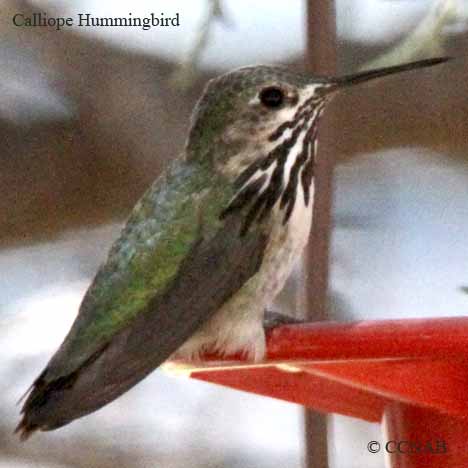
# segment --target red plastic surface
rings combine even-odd
[[[445,414],[406,404],[395,403],[386,408],[384,420],[386,445],[385,452],[389,460],[389,466],[396,468],[468,468],[468,420],[459,418],[447,417]]]
[[[468,467],[468,450],[464,447],[468,437],[468,317],[437,319],[372,321],[350,323],[324,323],[282,326],[272,330],[267,339],[268,349],[267,360],[261,364],[249,365],[238,359],[220,361],[213,357],[206,359],[202,365],[191,372],[192,377],[246,391],[301,404],[319,411],[337,413],[371,421],[382,421],[384,414],[389,433],[396,440],[411,436],[416,442],[425,437],[438,437],[448,442],[450,454],[388,454],[393,467],[403,468],[430,467]]]

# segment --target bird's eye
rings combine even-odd
[[[260,93],[259,97],[262,104],[269,108],[277,108],[281,106],[284,100],[284,92],[278,87],[272,86],[263,89]]]

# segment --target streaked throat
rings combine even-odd
[[[234,182],[235,194],[221,216],[223,218],[234,212],[245,211],[245,219],[242,230],[241,235],[245,234],[254,222],[260,222],[272,212],[273,208],[277,205],[282,214],[282,221],[283,225],[288,223],[297,200],[299,191],[303,190],[303,200],[307,208],[311,203],[311,186],[313,182],[317,142],[318,122],[326,102],[314,95],[299,105],[293,116],[288,120],[282,122],[268,135],[269,149],[265,155],[259,157],[242,171]]]

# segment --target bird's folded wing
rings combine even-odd
[[[24,418],[19,429],[26,432],[35,428],[52,429],[95,410],[122,394],[163,362],[257,272],[268,240],[258,225],[241,238],[242,219],[237,214],[219,221],[219,214],[231,196],[224,189],[217,190],[213,180],[207,181],[200,168],[193,169],[183,166],[173,170],[166,179],[158,182],[142,199],[112,250],[108,260],[99,272],[82,305],[79,316],[61,347],[35,384],[23,408]]]

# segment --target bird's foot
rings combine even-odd
[[[305,323],[305,320],[301,319],[277,312],[266,310],[264,314],[263,325],[266,332],[267,331],[281,325],[296,324]]]

